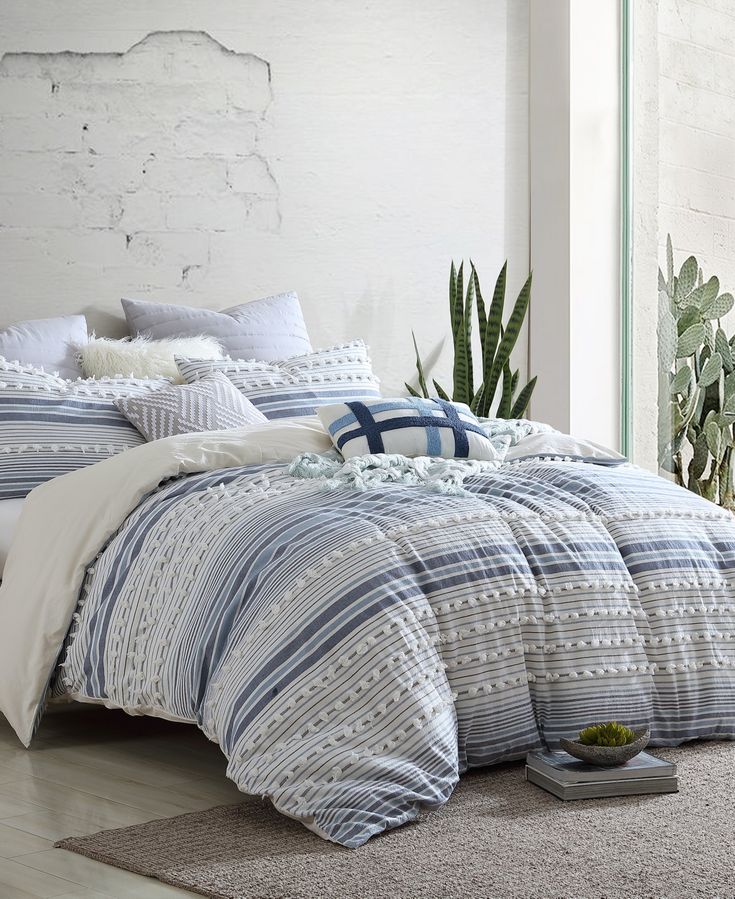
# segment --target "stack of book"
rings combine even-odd
[[[561,799],[566,800],[657,793],[678,792],[678,779],[676,765],[643,752],[625,764],[614,767],[600,767],[580,761],[563,751],[536,751],[528,754],[526,761],[526,779]]]

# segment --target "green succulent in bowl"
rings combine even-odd
[[[610,721],[585,728],[579,733],[579,742],[585,745],[596,746],[616,747],[628,745],[636,740],[638,735],[629,728],[614,721]]]
[[[646,728],[636,731],[614,721],[610,721],[585,728],[579,734],[578,740],[560,738],[560,747],[574,757],[587,763],[602,766],[614,766],[624,764],[646,748],[650,738],[650,729]]]

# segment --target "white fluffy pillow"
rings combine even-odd
[[[144,337],[125,338],[117,340],[92,336],[86,344],[78,348],[78,357],[85,376],[97,378],[121,376],[139,378],[170,378],[176,383],[185,383],[175,363],[175,356],[187,356],[209,360],[221,360],[224,354],[220,344],[214,337],[202,336],[174,338],[154,340]]]

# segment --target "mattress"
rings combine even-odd
[[[25,498],[14,498],[0,501],[0,576],[1,578],[7,557],[17,526]]]

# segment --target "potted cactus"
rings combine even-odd
[[[671,473],[678,484],[726,508],[733,509],[733,458],[735,411],[735,336],[728,337],[721,321],[733,308],[735,300],[730,292],[721,293],[718,277],[712,276],[706,282],[696,258],[690,255],[675,275],[670,234],[667,239],[667,273],[659,272],[658,349],[659,371],[659,463],[662,469]]]
[[[520,292],[507,321],[503,323],[506,289],[507,261],[503,266],[498,276],[490,306],[486,308],[481,289],[479,276],[474,264],[470,259],[470,271],[465,292],[464,279],[464,262],[457,268],[451,263],[449,286],[449,302],[454,354],[452,401],[468,404],[477,416],[488,417],[499,387],[501,394],[494,414],[500,418],[520,418],[527,408],[537,380],[535,376],[518,392],[520,371],[511,369],[510,359],[529,306],[532,279],[530,273]],[[406,382],[406,388],[412,396],[430,397],[430,393],[416,339],[413,335],[419,390]],[[476,384],[471,344],[473,311],[476,315],[480,340],[482,383]],[[449,400],[450,396],[437,381],[432,381],[436,393],[441,399]]]

